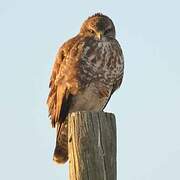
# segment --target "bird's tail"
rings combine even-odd
[[[62,164],[66,162],[68,159],[68,124],[66,119],[60,126],[58,122],[57,125],[57,131],[56,144],[54,152],[53,159],[56,163]]]

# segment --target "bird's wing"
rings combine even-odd
[[[68,110],[71,98],[71,94],[69,90],[65,78],[66,80],[65,70],[68,71],[68,67],[65,66],[66,62],[67,56],[70,50],[76,42],[78,39],[78,37],[77,36],[64,43],[63,45],[59,50],[56,57],[54,65],[52,70],[52,74],[50,80],[49,86],[50,90],[48,97],[47,102],[49,112],[50,120],[51,118],[52,127],[55,127],[57,121],[58,122],[59,120],[60,124],[61,124],[68,112]]]

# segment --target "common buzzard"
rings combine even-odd
[[[47,101],[49,110],[49,114],[53,127],[57,127],[57,134],[56,145],[53,160],[59,163],[64,163],[68,160],[67,137],[67,120],[66,118],[68,113],[78,111],[102,111],[105,107],[114,91],[121,85],[123,75],[124,65],[123,54],[120,45],[115,37],[115,27],[111,19],[108,16],[98,13],[88,18],[84,23],[83,23],[79,33],[74,37],[63,44],[58,51],[53,68],[49,86],[50,88],[50,92]]]

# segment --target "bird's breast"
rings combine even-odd
[[[124,68],[120,65],[121,63],[121,56],[118,45],[112,41],[89,41],[92,43],[86,43],[83,48],[81,59],[79,63],[79,78],[80,80],[83,84],[87,84],[92,81],[92,79],[100,81],[111,86],[113,85],[115,79],[120,72]]]
[[[104,84],[103,84],[99,82],[92,82],[85,88],[80,90],[77,95],[72,97],[72,100],[71,105],[69,110],[70,112],[81,111],[99,111],[103,110],[104,107],[108,100],[111,93],[112,87],[110,88],[105,87]]]

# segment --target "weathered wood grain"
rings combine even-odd
[[[69,176],[70,180],[116,180],[117,176],[116,167],[116,124],[115,117],[112,113],[98,112],[77,112],[69,114],[68,119],[68,140],[69,162]]]

